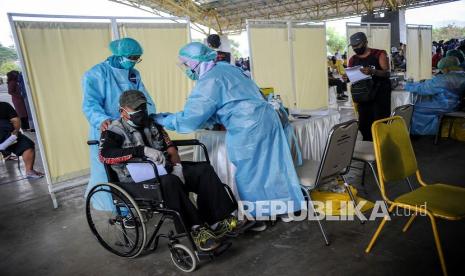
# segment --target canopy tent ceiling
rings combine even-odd
[[[146,10],[158,14],[162,12],[181,17],[188,16],[193,23],[197,23],[211,28],[221,33],[233,33],[244,29],[246,19],[286,19],[316,21],[339,18],[358,16],[370,13],[375,13],[402,8],[410,8],[433,5],[448,2],[452,2],[457,0],[346,0],[340,1],[322,0],[215,0],[110,0],[115,2],[124,4]]]

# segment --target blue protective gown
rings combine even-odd
[[[142,81],[139,72],[134,69],[129,70],[116,68],[110,65],[111,57],[105,61],[96,65],[84,74],[82,78],[83,99],[82,108],[83,112],[89,123],[89,140],[100,140],[100,125],[107,119],[114,120],[120,118],[119,107],[119,100],[120,96],[124,91],[132,89],[140,91],[144,93],[149,103],[147,107],[149,114],[155,114],[155,106]],[[98,146],[94,145],[90,147],[90,179],[85,193],[86,197],[92,187],[99,183],[103,183],[108,182],[103,165],[98,158]],[[129,78],[130,71],[135,80],[135,83],[131,82]]]
[[[436,75],[433,79],[418,83],[407,83],[405,87],[406,90],[418,96],[415,102],[414,111],[412,120],[411,133],[417,135],[434,135],[437,133],[439,125],[439,115],[445,113],[455,111],[459,104],[465,92],[465,72],[451,72],[444,74]]]
[[[300,204],[304,201],[286,137],[277,114],[271,105],[263,99],[256,84],[244,74],[241,69],[226,63],[220,62],[198,80],[185,105],[183,111],[163,117],[157,117],[157,121],[168,129],[183,133],[189,133],[203,127],[214,119],[226,127],[226,146],[229,159],[236,167],[235,179],[240,200],[255,204],[260,201],[265,201],[264,205],[270,206],[272,201],[280,201],[290,205],[289,213],[301,209]],[[283,211],[274,213],[264,213],[264,215],[273,215],[287,212]],[[256,215],[254,211],[251,215]]]

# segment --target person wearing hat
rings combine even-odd
[[[447,57],[452,56],[457,57],[459,61],[459,67],[463,70],[465,70],[465,56],[463,52],[459,49],[455,49],[447,51],[446,55]]]
[[[431,79],[423,82],[406,83],[405,89],[418,96],[415,104],[411,128],[411,133],[415,135],[436,135],[439,125],[439,116],[444,113],[456,111],[465,92],[465,74],[459,66],[459,60],[453,56],[449,56],[441,59],[438,63],[438,68],[443,74],[438,74]]]
[[[236,166],[235,182],[240,200],[247,203],[250,216],[261,219],[271,216],[290,214],[305,208],[305,201],[303,197],[286,135],[277,113],[271,105],[261,95],[259,87],[236,66],[223,62],[216,62],[216,52],[205,45],[197,42],[192,42],[181,48],[179,52],[180,65],[184,67],[186,76],[197,81],[185,104],[184,110],[176,113],[157,114],[156,121],[167,129],[183,133],[190,133],[208,126],[214,122],[222,124],[226,129],[226,144],[228,159]],[[265,223],[261,221],[255,225],[254,230],[258,231],[267,228]],[[276,209],[269,207],[285,203],[287,208]]]
[[[360,121],[359,129],[363,136],[363,140],[368,141],[372,141],[371,126],[374,121],[384,118],[389,117],[391,110],[391,91],[390,72],[388,56],[386,51],[368,47],[368,41],[364,32],[358,32],[350,36],[350,45],[355,53],[349,60],[348,67],[362,66],[361,73],[372,76],[373,84],[372,89],[374,89],[374,99],[369,101],[361,102],[356,103],[358,107],[359,123]]]
[[[237,220],[230,214],[236,210],[236,204],[231,198],[210,164],[203,162],[196,163],[190,162],[181,162],[177,149],[164,129],[149,116],[147,109],[147,99],[143,92],[135,90],[127,90],[119,98],[119,110],[120,118],[111,122],[107,130],[102,133],[101,142],[101,149],[99,153],[101,162],[110,165],[117,175],[120,182],[135,182],[126,167],[125,162],[142,160],[144,158],[149,159],[157,165],[164,166],[167,174],[160,173],[160,181],[163,198],[167,208],[177,211],[188,229],[192,229],[193,238],[200,250],[209,251],[215,249],[220,245],[219,238],[232,231],[238,225]],[[196,208],[189,198],[189,192],[197,193]],[[178,233],[183,233],[183,228],[175,219],[175,226]],[[123,221],[130,228],[133,223],[131,218],[126,217]]]
[[[147,98],[148,103],[147,108],[150,114],[155,113],[155,106],[144,85],[141,79],[140,73],[134,68],[136,64],[140,62],[140,58],[143,52],[141,45],[135,40],[131,38],[122,38],[124,39],[114,40],[109,44],[109,48],[112,53],[106,60],[94,66],[83,75],[81,83],[83,93],[82,110],[89,123],[89,140],[98,140],[102,131],[106,130],[111,122],[119,117],[119,104],[118,100],[120,96],[124,91],[132,89],[142,91]],[[108,181],[103,165],[98,159],[98,146],[93,144],[90,148],[90,179],[85,194],[86,197],[92,187],[99,183],[103,183]]]

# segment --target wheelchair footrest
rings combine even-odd
[[[212,251],[207,252],[205,251],[199,251],[197,254],[200,260],[201,259],[212,259],[219,256],[229,249],[231,247],[232,243],[233,242],[225,241],[227,242],[223,242],[219,247]]]

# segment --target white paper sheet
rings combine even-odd
[[[361,80],[368,79],[372,78],[371,77],[371,76],[363,74],[360,70],[363,67],[361,66],[356,66],[354,67],[349,67],[345,69],[347,75],[351,83],[355,83]]]
[[[133,180],[137,183],[141,182],[155,178],[155,173],[151,164],[147,163],[130,163],[126,166]],[[157,169],[159,174],[159,176],[166,175],[167,173],[166,169],[161,165],[157,165]]]

